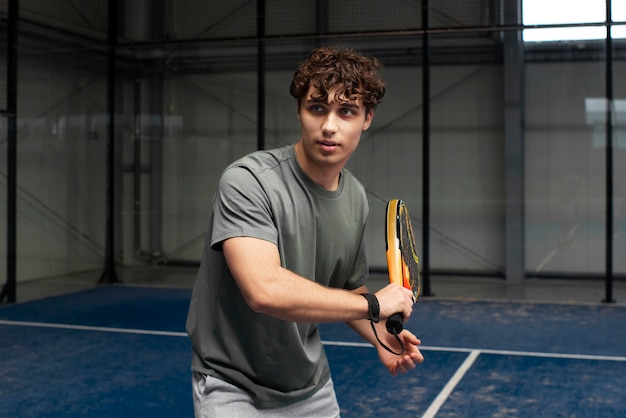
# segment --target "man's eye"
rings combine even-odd
[[[351,108],[342,108],[341,111],[341,113],[347,116],[353,115],[354,114],[354,110]]]
[[[319,113],[324,111],[324,110],[323,106],[319,105],[311,105],[310,108],[311,111],[314,112]]]

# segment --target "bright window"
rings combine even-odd
[[[622,0],[613,0],[612,5],[612,11],[613,21],[616,22],[626,22],[626,1]]]
[[[606,19],[606,0],[523,0],[523,25],[543,25],[593,23],[603,24]],[[524,30],[523,37],[525,42],[602,39],[606,38],[606,28],[600,24],[599,26],[570,27],[566,28],[541,28]],[[612,18],[614,22],[626,22],[626,0],[612,0]],[[614,26],[611,35],[615,38],[626,38],[626,26]]]

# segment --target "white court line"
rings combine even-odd
[[[88,331],[134,334],[153,335],[164,336],[187,337],[187,333],[181,332],[155,331],[148,330],[130,329],[119,328],[101,327],[87,326],[64,324],[32,322],[0,320],[0,325],[12,325],[16,326],[39,327],[45,328],[66,329]]]
[[[500,355],[519,356],[553,358],[591,360],[626,362],[626,356],[589,355],[581,354],[552,353],[521,351],[504,350],[482,349],[456,348],[447,347],[420,346],[420,350],[456,352],[467,352],[478,351],[482,354],[491,354]]]
[[[478,356],[480,355],[480,351],[476,350],[472,350],[468,356],[444,387],[422,416],[422,418],[433,418],[450,395],[451,393],[463,377],[473,364]]]
[[[420,350],[425,351],[461,352],[470,353],[476,351],[485,354],[508,355],[551,358],[559,358],[589,360],[614,361],[622,362],[626,361],[626,357],[622,356],[587,355],[571,354],[516,351],[450,347],[420,346]],[[187,333],[183,332],[177,332],[119,328],[87,326],[66,324],[20,321],[0,320],[0,325],[4,325],[34,327],[64,329],[104,332],[149,335],[181,337],[187,337]],[[373,348],[370,343],[327,341],[322,341],[323,345],[334,346]]]
[[[613,361],[622,362],[626,362],[626,357],[621,356],[592,355],[557,353],[531,352],[521,351],[484,349],[472,348],[438,347],[436,346],[419,346],[420,351],[435,351],[452,352],[469,353],[477,351],[483,354],[488,354],[518,356],[553,358],[588,360]],[[372,344],[367,343],[323,341],[323,345],[336,346],[373,348]]]

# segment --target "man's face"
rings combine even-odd
[[[335,91],[330,91],[326,101],[313,98],[319,93],[315,87],[310,87],[297,114],[302,127],[300,142],[305,153],[304,157],[305,161],[303,169],[313,168],[310,164],[319,168],[327,167],[342,168],[357,147],[360,140],[361,133],[369,128],[373,117],[373,111],[366,111],[361,100],[353,101],[346,100],[343,96],[335,97]]]

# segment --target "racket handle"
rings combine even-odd
[[[389,317],[386,322],[386,327],[388,332],[394,335],[398,335],[403,331],[402,314],[400,313],[396,313]]]

